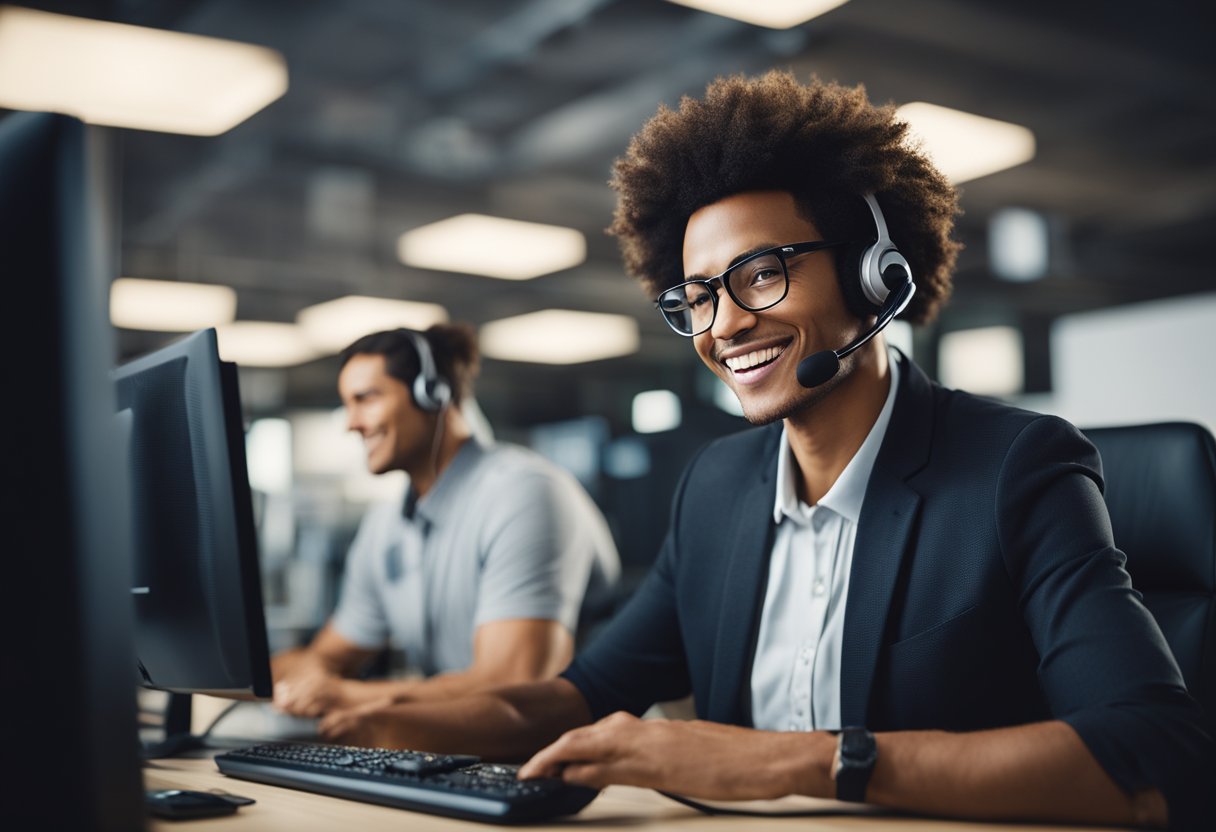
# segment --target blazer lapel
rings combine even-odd
[[[762,593],[767,575],[773,528],[772,516],[775,494],[776,449],[781,433],[779,426],[772,431],[757,464],[759,470],[742,481],[735,508],[728,516],[732,522],[723,532],[727,561],[720,605],[721,612],[715,642],[714,668],[703,718],[729,724],[750,724],[750,714],[744,712],[745,693],[750,687],[750,662],[756,637]]]
[[[909,546],[920,508],[920,497],[905,481],[927,463],[932,439],[933,419],[933,396],[930,382],[914,364],[901,355],[901,383],[889,426],[871,475],[859,520],[852,563],[845,616],[840,685],[842,726],[866,725],[872,687],[888,613],[905,552]]]

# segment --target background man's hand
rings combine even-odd
[[[351,682],[340,677],[318,671],[312,671],[293,675],[275,683],[273,690],[273,703],[275,707],[289,714],[304,717],[319,717],[332,710],[347,707],[352,704],[347,689]]]
[[[393,745],[383,728],[382,710],[395,703],[392,698],[385,698],[363,703],[347,708],[331,710],[318,722],[318,732],[327,741],[350,745],[371,747]]]
[[[794,793],[829,797],[834,791],[828,772],[835,749],[835,739],[826,733],[773,733],[701,721],[642,720],[620,711],[589,726],[572,730],[538,753],[520,769],[519,777],[560,777],[566,781],[599,788],[612,784],[636,785],[696,797],[727,800],[771,799]]]

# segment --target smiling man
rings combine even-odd
[[[734,391],[754,429],[710,444],[689,464],[674,499],[670,529],[651,575],[609,627],[557,679],[444,706],[398,706],[356,716],[336,714],[321,725],[331,736],[410,747],[531,758],[519,773],[593,785],[625,783],[715,799],[775,797],[793,793],[869,802],[932,815],[1187,827],[1212,818],[1213,738],[1206,717],[1191,696],[1158,628],[1135,592],[1110,533],[1097,452],[1068,423],[937,386],[878,333],[894,315],[928,323],[949,294],[957,244],[950,240],[958,196],[908,138],[892,107],[872,107],[861,88],[799,83],[787,73],[757,79],[725,78],[675,111],[663,108],[635,138],[614,171],[619,200],[614,226],[630,272],[638,277],[666,321]],[[693,693],[700,722],[639,720],[650,704]]]
[[[410,478],[404,504],[374,506],[365,517],[348,555],[342,594],[336,613],[308,646],[276,655],[272,661],[275,705],[289,713],[309,717],[374,703],[446,699],[496,686],[552,677],[570,661],[582,603],[603,603],[620,570],[617,554],[604,518],[574,478],[528,450],[505,444],[481,443],[473,437],[460,407],[468,400],[478,363],[473,331],[465,325],[444,325],[422,332],[395,330],[365,336],[343,351],[338,385],[350,429],[363,439],[368,469],[375,474],[402,469]],[[384,646],[403,649],[409,666],[424,678],[364,681],[354,678]]]

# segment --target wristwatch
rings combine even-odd
[[[873,734],[863,727],[845,727],[839,733],[834,772],[836,783],[836,796],[838,800],[854,802],[864,802],[868,783],[877,759],[877,747]]]

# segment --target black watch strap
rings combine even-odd
[[[877,759],[877,746],[873,735],[863,727],[845,727],[839,732],[836,771],[836,796],[838,800],[854,802],[864,802],[868,783]]]

